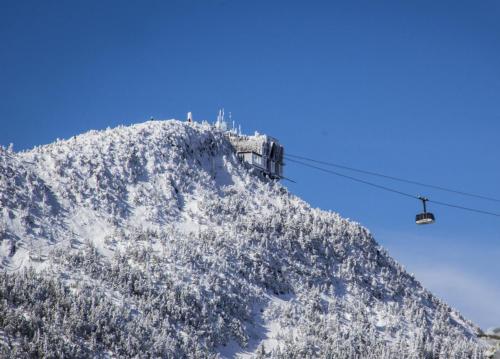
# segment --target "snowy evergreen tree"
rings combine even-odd
[[[368,230],[333,213],[315,209],[291,194],[280,184],[259,176],[238,160],[225,134],[206,125],[168,121],[155,121],[128,127],[96,131],[21,153],[0,149],[0,357],[111,357],[214,358],[220,353],[231,357],[237,351],[251,350],[256,358],[481,358],[485,348],[476,336],[479,329],[426,290],[378,245]]]

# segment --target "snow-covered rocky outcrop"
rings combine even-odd
[[[286,358],[480,358],[484,353],[475,326],[426,290],[381,248],[368,230],[333,213],[312,208],[280,184],[260,177],[239,161],[224,134],[208,125],[170,121],[150,121],[133,126],[91,132],[18,154],[4,148],[0,149],[0,357],[163,357],[167,358],[232,356]]]

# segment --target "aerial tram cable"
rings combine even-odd
[[[381,185],[377,184],[344,174],[334,171],[317,166],[289,158],[288,157],[288,161],[289,161],[306,166],[312,168],[328,173],[332,174],[352,180],[361,183],[391,192],[415,199],[419,199],[419,197],[414,195],[397,190]]]
[[[424,212],[417,215],[416,220],[417,224],[425,224],[434,223],[435,219],[434,215],[426,210],[426,204],[427,202],[449,207],[491,216],[500,217],[500,214],[479,209],[476,209],[458,205],[428,199],[424,197],[411,194],[378,184],[364,180],[328,169],[297,160],[288,157],[288,161],[295,163],[330,174],[349,179],[353,181],[368,185],[377,188],[404,196],[422,201],[424,206]],[[425,223],[421,223],[423,219]],[[419,215],[420,219],[420,223],[419,222]]]
[[[493,216],[500,217],[500,214],[498,213],[486,211],[484,210],[471,208],[453,204],[438,201],[434,200],[429,200],[427,201],[438,205],[445,206],[452,208],[460,209],[472,212]]]
[[[319,164],[343,169],[351,171],[379,177],[401,182],[412,184],[435,189],[464,196],[472,197],[495,202],[500,202],[500,199],[458,190],[447,188],[440,186],[420,182],[397,177],[360,169],[342,165],[330,162],[322,161],[314,159],[296,155],[290,154],[286,154],[284,158],[302,160]]]

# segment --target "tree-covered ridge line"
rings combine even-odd
[[[481,358],[484,349],[477,337],[478,328],[426,290],[379,246],[368,230],[333,213],[314,209],[288,191],[280,184],[258,176],[238,160],[223,134],[207,126],[170,121],[154,122],[90,133],[22,153],[0,150],[0,229],[2,265],[0,328],[2,355],[18,357],[133,357],[198,358],[215,357],[226,348],[236,346],[258,357],[281,358],[329,357],[334,358],[432,358],[436,357]],[[265,326],[272,325],[276,332],[267,333]]]

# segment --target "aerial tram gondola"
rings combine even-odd
[[[426,202],[429,200],[426,198],[421,196],[417,197],[422,201],[423,205],[423,212],[416,215],[416,224],[418,225],[427,224],[431,224],[435,222],[435,217],[433,213],[427,212],[426,206]]]

